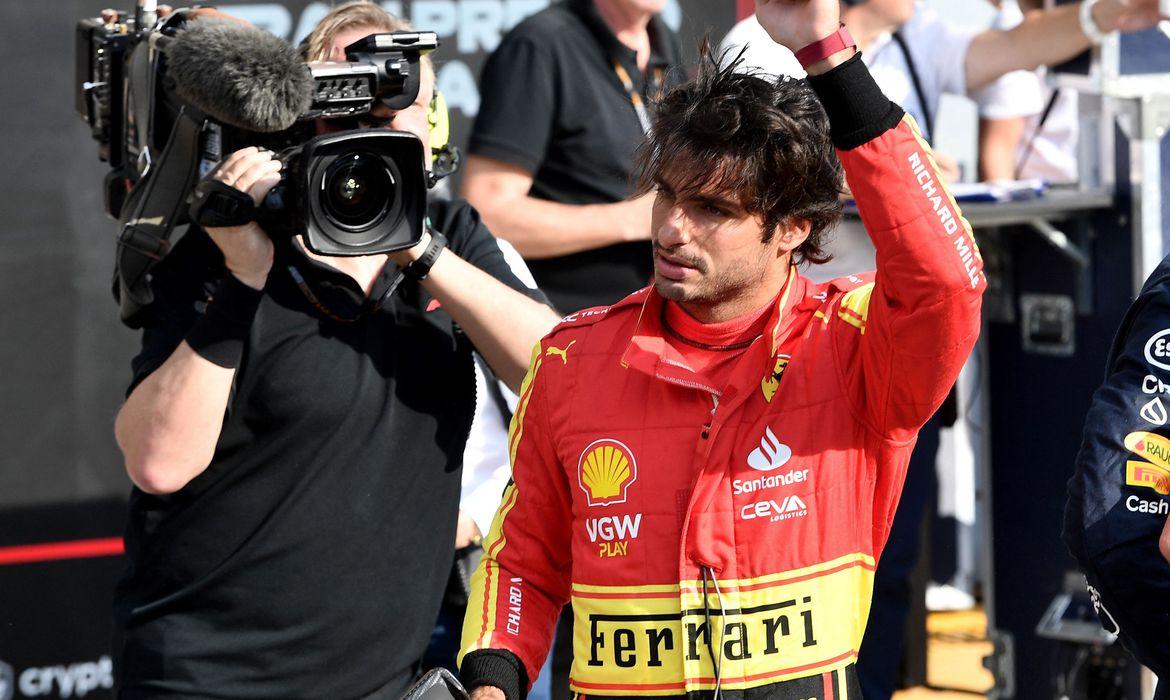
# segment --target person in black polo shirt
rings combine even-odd
[[[116,435],[133,483],[126,539],[129,567],[115,594],[116,654],[120,697],[319,698],[397,698],[416,675],[452,564],[462,454],[474,407],[472,344],[511,387],[520,384],[534,344],[556,321],[554,313],[513,276],[494,239],[465,202],[433,203],[427,209],[435,233],[410,250],[379,256],[329,258],[308,253],[297,240],[274,243],[256,226],[189,231],[153,272],[153,303],[128,397],[116,421]],[[324,59],[371,32],[404,28],[372,2],[334,9],[309,39],[309,57]],[[259,199],[278,181],[279,164],[267,153],[248,148],[226,158],[213,177]],[[426,113],[435,77],[427,65],[416,103],[396,113],[379,106],[374,116],[427,141]],[[387,293],[402,270],[406,276],[396,291]]]
[[[482,103],[473,128],[462,191],[495,233],[513,244],[525,258],[539,285],[560,311],[567,313],[595,305],[610,304],[647,284],[652,272],[649,240],[650,197],[628,200],[632,193],[630,175],[636,148],[644,140],[645,101],[678,79],[672,69],[681,61],[678,38],[657,15],[665,0],[564,0],[526,19],[509,33],[486,63],[481,80]]]

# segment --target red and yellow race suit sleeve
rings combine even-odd
[[[878,89],[856,56],[831,83],[810,79],[833,121],[833,138],[864,225],[877,250],[877,270],[874,286],[857,289],[842,301],[842,312],[860,323],[842,327],[841,334],[858,334],[859,358],[844,368],[849,388],[873,430],[893,440],[911,439],[948,394],[978,335],[981,297],[985,284],[982,261],[970,229],[933,162],[930,149],[921,138],[912,119],[887,100],[890,110],[883,118],[885,131],[875,136],[840,123],[842,115],[834,104],[846,98],[832,94],[835,89]]]
[[[911,440],[948,395],[979,334],[981,298],[985,285],[981,258],[970,229],[950,194],[913,120],[882,95],[857,55],[834,71],[810,79],[830,118],[833,139],[865,227],[877,250],[877,269],[874,283],[856,288],[842,297],[838,315],[850,323],[838,324],[836,330],[844,380],[858,412],[882,447],[898,458],[879,456],[874,516],[879,523],[892,518],[904,478],[907,452],[897,448]],[[879,526],[878,539],[884,540],[885,528]]]
[[[489,685],[500,687],[509,699],[520,698],[535,679],[547,655],[557,618],[569,599],[572,507],[569,484],[553,447],[547,424],[547,380],[541,375],[546,339],[536,346],[509,432],[509,448],[513,474],[491,528],[483,542],[485,553],[473,578],[464,625],[459,663],[463,683],[467,688]]]

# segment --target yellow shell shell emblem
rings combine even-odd
[[[635,481],[637,474],[636,463],[631,450],[620,442],[610,439],[603,439],[594,442],[585,448],[580,458],[578,471],[580,486],[586,495],[589,506],[602,506],[626,502],[629,485]]]

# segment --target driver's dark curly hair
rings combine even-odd
[[[653,102],[652,132],[638,154],[637,183],[640,194],[653,190],[656,178],[668,181],[678,194],[717,191],[738,200],[745,211],[763,218],[765,243],[770,241],[781,223],[794,218],[810,221],[809,238],[794,251],[794,262],[824,263],[832,257],[824,250],[827,233],[841,217],[842,169],[830,139],[828,119],[818,99],[805,81],[782,77],[778,80],[741,71],[742,52],[733,59],[714,53],[708,40],[701,42],[698,72],[693,79],[666,92]]]

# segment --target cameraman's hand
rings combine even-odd
[[[239,227],[207,228],[207,233],[223,253],[227,269],[242,282],[256,289],[263,289],[274,260],[274,248],[271,240],[258,224],[250,223]],[[231,153],[209,177],[250,195],[257,206],[280,180],[281,162],[270,152],[250,147]]]
[[[414,246],[408,249],[394,251],[387,254],[388,259],[400,268],[405,268],[406,266],[422,257],[430,243],[431,237],[429,230],[424,230],[423,234],[418,243]]]

